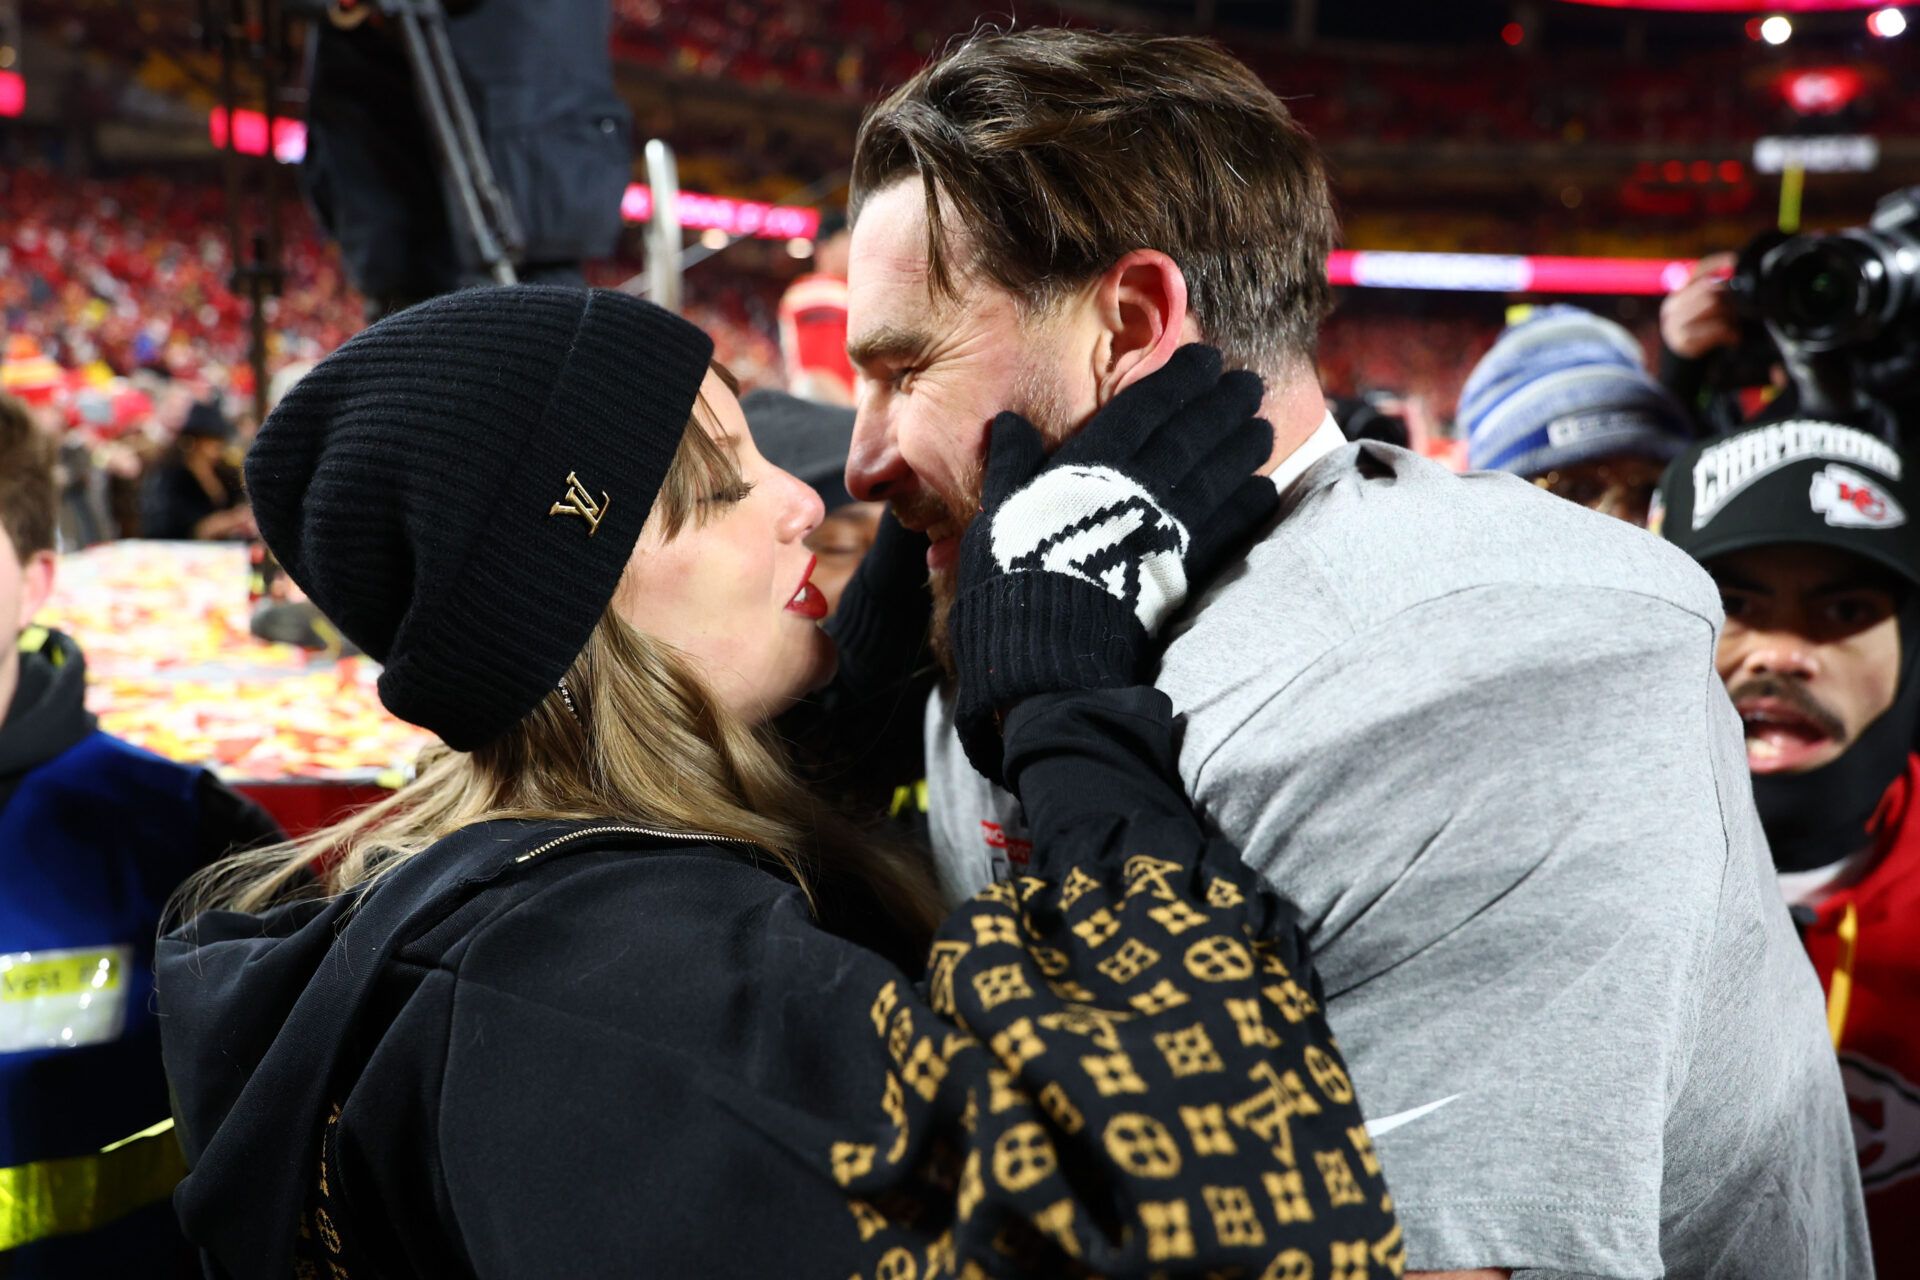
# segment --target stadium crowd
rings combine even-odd
[[[94,531],[80,545],[108,536],[141,536],[137,503],[124,494],[172,442],[194,400],[216,400],[243,439],[251,437],[248,303],[234,292],[222,190],[206,180],[154,177],[75,181],[32,166],[0,171],[0,306],[10,343],[6,386],[57,422],[71,443],[65,466],[84,467],[89,456],[122,496],[109,523],[68,527]],[[1323,331],[1318,364],[1330,395],[1384,392],[1420,398],[1444,431],[1469,368],[1499,332],[1498,306],[1354,299]],[[336,347],[364,323],[364,307],[303,205],[290,197],[283,211],[285,282],[267,301],[269,370],[305,365]],[[714,337],[720,358],[747,389],[786,385],[776,322],[781,276],[730,268],[724,259],[698,265],[687,276],[686,314]],[[638,260],[614,258],[588,265],[591,284],[615,288],[641,270]]]

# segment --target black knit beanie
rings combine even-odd
[[[298,382],[266,420],[246,461],[246,481],[258,525],[273,554],[325,615],[384,668],[377,688],[395,715],[435,732],[455,750],[473,750],[513,725],[556,687],[605,611],[678,446],[713,350],[703,331],[657,306],[611,291],[525,286],[471,290],[444,296],[387,317],[349,341]]]

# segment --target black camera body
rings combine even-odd
[[[1793,413],[1859,425],[1898,443],[1904,434],[1920,441],[1920,185],[1899,190],[1880,200],[1867,226],[1822,234],[1765,234],[1742,250],[1728,288],[1742,317],[1765,332],[1757,350],[1735,356],[1736,363],[1751,368],[1755,358],[1783,365],[1792,384]]]

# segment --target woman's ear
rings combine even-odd
[[[1096,406],[1104,405],[1127,386],[1161,368],[1179,346],[1195,339],[1188,311],[1187,283],[1179,266],[1170,256],[1157,250],[1137,249],[1122,256],[1096,281],[1093,300],[1100,331],[1094,354]]]

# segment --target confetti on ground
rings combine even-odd
[[[61,558],[54,598],[36,620],[72,635],[87,655],[90,705],[106,731],[172,759],[210,765],[229,781],[369,780],[391,770],[407,770],[433,736],[394,718],[380,705],[374,683],[380,668],[367,659],[315,659],[296,647],[258,641],[247,632],[249,567],[244,546],[133,541],[104,545]]]

